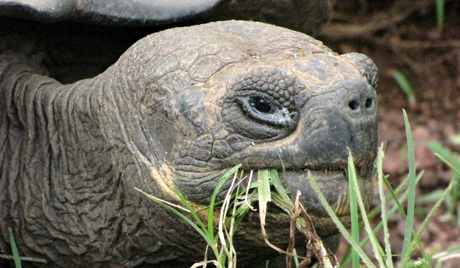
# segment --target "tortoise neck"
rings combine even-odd
[[[0,112],[2,121],[9,130],[19,133],[27,140],[29,147],[36,144],[41,144],[43,148],[47,147],[52,155],[56,155],[58,159],[68,160],[67,154],[72,153],[82,154],[82,157],[71,157],[80,162],[88,151],[94,150],[94,146],[104,145],[99,141],[102,137],[99,130],[99,113],[96,95],[97,87],[97,79],[87,79],[68,85],[63,85],[54,79],[36,74],[31,70],[26,69],[20,70],[20,66],[15,66],[10,73],[2,74],[7,78],[0,85],[1,104],[4,108]]]
[[[0,175],[0,208],[0,231],[2,235],[7,233],[6,227],[12,227],[15,233],[27,233],[20,242],[23,246],[21,250],[34,256],[38,253],[49,256],[58,256],[54,243],[55,239],[63,240],[59,250],[81,255],[90,247],[77,241],[86,236],[88,242],[97,240],[98,233],[89,232],[88,226],[108,226],[107,222],[93,222],[97,219],[111,220],[121,218],[118,214],[123,203],[119,201],[122,193],[120,189],[119,177],[113,169],[110,154],[99,126],[98,79],[85,80],[69,85],[63,85],[53,79],[35,74],[31,70],[15,64],[3,69],[0,85],[0,164],[2,171]],[[0,237],[0,250],[6,250],[6,245]],[[99,206],[105,209],[93,209]]]

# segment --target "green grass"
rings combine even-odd
[[[8,228],[8,232],[12,254],[11,256],[4,255],[0,255],[4,258],[8,259],[12,259],[14,262],[15,268],[22,268],[22,262],[30,262],[41,263],[45,265],[47,262],[45,259],[29,257],[24,257],[19,255],[19,251],[17,247],[13,232],[11,228]]]
[[[445,1],[443,0],[436,0],[436,4],[437,20],[437,25],[440,30],[443,27],[444,23],[445,5]]]
[[[431,261],[441,260],[457,256],[460,251],[460,247],[453,248],[440,253],[434,252],[427,255],[419,242],[420,235],[434,215],[435,212],[458,183],[458,177],[454,177],[447,188],[443,191],[418,230],[414,230],[415,187],[422,175],[416,176],[415,171],[415,166],[414,145],[412,140],[410,126],[407,116],[404,111],[408,149],[409,172],[408,179],[405,180],[402,185],[409,188],[402,191],[400,186],[394,191],[382,171],[383,155],[383,151],[380,147],[376,163],[380,204],[376,209],[380,212],[381,218],[381,223],[372,230],[370,230],[370,225],[361,199],[351,156],[349,162],[349,171],[350,189],[355,188],[351,194],[355,194],[359,210],[359,216],[361,214],[366,236],[363,240],[357,239],[353,232],[350,234],[340,222],[331,209],[319,190],[313,178],[311,178],[315,191],[320,197],[321,202],[326,208],[330,217],[334,219],[344,237],[350,243],[350,249],[346,251],[353,253],[346,255],[342,261],[341,267],[348,267],[351,261],[351,267],[356,268],[363,264],[367,267],[396,267],[392,259],[394,256],[391,247],[388,226],[388,220],[395,211],[401,213],[406,221],[406,230],[404,238],[404,243],[402,251],[398,254],[400,261],[397,267],[430,267]],[[370,241],[374,256],[373,256],[376,266],[371,260],[362,250],[362,247]],[[417,247],[422,254],[423,258],[419,260],[412,260],[411,255]],[[445,158],[437,154],[439,158],[452,168],[456,173],[460,175],[459,170]],[[380,231],[383,226],[383,249],[377,241],[376,234]],[[391,193],[386,197],[384,193],[384,186],[386,186]],[[352,222],[352,230],[357,227],[353,225],[361,226],[354,221]],[[369,215],[377,215],[376,210],[369,212]],[[408,199],[406,211],[402,205]],[[358,217],[358,213],[352,213],[352,218]],[[360,260],[355,260],[357,254]],[[388,206],[389,202],[393,205]]]
[[[416,105],[416,97],[413,88],[411,84],[404,74],[397,70],[392,70],[393,77],[398,85],[401,89],[406,95],[408,99],[410,106],[413,107]]]
[[[295,203],[290,199],[285,188],[283,187],[276,170],[262,170],[258,171],[258,180],[253,183],[249,182],[249,186],[252,190],[252,193],[237,190],[233,197],[231,194],[235,188],[235,183],[237,176],[235,175],[230,188],[223,202],[217,203],[215,201],[218,192],[227,179],[235,173],[241,165],[238,165],[226,173],[219,181],[212,195],[209,207],[195,211],[190,204],[177,189],[173,189],[185,207],[181,207],[153,196],[141,190],[137,189],[139,191],[150,199],[167,209],[171,211],[190,225],[201,235],[213,252],[216,260],[207,260],[207,255],[203,262],[197,263],[192,267],[197,267],[204,266],[211,263],[218,267],[236,267],[236,252],[232,243],[233,234],[235,233],[239,223],[247,211],[252,208],[252,204],[257,201],[259,205],[259,210],[261,231],[267,245],[281,253],[285,254],[290,258],[294,257],[295,264],[300,264],[294,249],[295,241],[295,237],[293,233],[285,239],[290,242],[287,250],[281,249],[272,244],[268,239],[265,229],[265,219],[267,207],[267,203],[272,201],[292,217],[291,224],[296,225],[290,229],[293,230],[296,228],[302,232],[311,242],[314,253],[318,256],[323,256],[319,259],[324,268],[332,268],[334,260],[331,259],[321,240],[315,231],[312,223],[308,215],[298,200],[299,194],[297,196]],[[216,226],[214,220],[215,210],[219,208],[218,232],[215,233]],[[208,210],[206,223],[199,217],[198,211]],[[230,199],[234,200],[230,218],[226,219],[228,212],[228,205]],[[249,175],[249,179],[252,178],[252,171]],[[191,218],[186,216],[187,214],[191,214]],[[176,208],[180,209],[185,212],[180,212]],[[228,229],[225,226],[231,225]],[[244,198],[244,202],[240,201]]]
[[[415,158],[414,145],[409,121],[407,115],[407,114],[404,110],[403,112],[406,132],[408,152],[409,170],[409,180],[408,197],[407,214],[405,218],[406,220],[406,225],[403,246],[401,255],[404,263],[404,261],[410,257],[410,252],[408,250],[412,240],[412,231],[414,219],[415,200],[416,194],[415,192],[416,188],[416,175]],[[402,214],[405,210],[401,210]]]
[[[237,178],[236,173],[241,165],[238,165],[228,171],[219,181],[211,197],[211,201],[208,210],[207,220],[206,225],[198,215],[199,211],[195,211],[190,204],[178,190],[174,188],[175,192],[185,206],[182,210],[186,211],[192,216],[193,220],[188,217],[173,207],[177,207],[163,200],[157,198],[141,190],[136,189],[158,204],[171,211],[190,225],[201,235],[213,252],[216,260],[205,260],[201,263],[196,264],[194,267],[205,266],[209,263],[213,263],[217,267],[236,267],[236,252],[233,247],[232,241],[233,235],[240,221],[235,218],[231,219],[230,228],[224,230],[225,216],[227,213],[229,203],[232,198],[231,194],[238,185],[235,183]],[[216,227],[214,223],[214,213],[216,202],[216,198],[222,186],[232,175],[234,177],[232,184],[228,193],[222,204],[223,207],[222,212],[219,218],[219,225]],[[244,216],[244,213],[239,213],[240,217]],[[215,229],[219,230],[215,234]],[[237,210],[234,207],[234,212]]]
[[[416,175],[416,164],[411,129],[407,115],[404,110],[404,119],[406,128],[407,146],[406,152],[409,169],[409,174],[396,189],[393,189],[383,171],[383,162],[384,156],[383,145],[379,149],[375,166],[380,204],[370,211],[366,212],[359,185],[352,155],[348,158],[348,173],[350,197],[351,221],[351,232],[346,229],[334,212],[322,194],[314,178],[309,174],[310,182],[320,201],[333,221],[350,245],[341,263],[340,267],[385,267],[391,268],[428,267],[433,263],[439,268],[445,260],[451,258],[460,258],[460,246],[439,252],[435,251],[427,253],[421,245],[419,240],[421,235],[439,207],[449,199],[456,199],[458,205],[458,188],[460,177],[460,160],[444,147],[430,146],[439,158],[456,173],[447,188],[436,192],[436,199],[431,199],[433,205],[418,230],[414,228],[415,216],[415,208],[417,203],[415,191],[418,183],[423,175],[423,171]],[[286,238],[290,245],[287,250],[277,248],[268,241],[264,228],[267,203],[272,202],[292,217],[291,223],[310,240],[314,242],[315,255],[325,257],[320,259],[320,267],[335,267],[331,258],[326,254],[320,238],[317,237],[308,215],[302,208],[298,201],[299,193],[294,203],[288,196],[280,181],[276,170],[258,170],[258,180],[249,184],[252,191],[237,190],[238,194],[232,196],[228,194],[223,203],[215,203],[215,197],[223,184],[239,167],[235,167],[220,180],[213,194],[208,211],[208,218],[206,225],[177,190],[176,192],[191,215],[193,220],[164,202],[143,192],[147,196],[161,205],[171,210],[197,230],[202,236],[212,249],[217,259],[213,261],[208,261],[219,267],[236,267],[236,252],[232,244],[232,236],[241,220],[254,202],[258,201],[262,232],[267,244],[279,251],[291,257],[295,255],[293,236]],[[405,229],[403,246],[401,252],[394,253],[390,241],[389,219],[399,212],[405,220]],[[220,208],[220,212],[217,235],[215,232],[214,211],[218,204]],[[369,256],[364,253],[363,248],[369,242],[374,256]],[[231,199],[234,199],[231,218],[225,219]],[[379,215],[381,219],[379,224],[372,228],[370,220]],[[415,260],[411,258],[417,249],[421,254],[422,258]],[[383,232],[383,242],[377,239],[378,232]],[[230,221],[230,232],[223,231]],[[197,264],[193,267],[204,266],[204,262]],[[296,258],[296,265],[302,265],[303,259],[301,263]],[[236,184],[232,183],[230,193]],[[400,261],[394,263],[394,256]],[[245,194],[244,203],[240,200]]]
[[[19,254],[14,237],[14,235],[11,228],[8,228],[9,235],[12,252],[13,258],[15,265],[16,268],[20,268],[22,267],[20,258]]]
[[[460,184],[457,183],[449,194],[444,201],[444,205],[447,211],[443,218],[452,221],[456,223],[457,227],[460,227]],[[451,150],[439,142],[437,141],[431,141],[427,143],[428,148],[435,153],[441,156],[452,164],[456,169],[460,169],[460,156],[451,151]],[[442,194],[443,190],[436,190],[431,193],[421,196],[419,201],[423,203],[429,203],[433,201],[438,199]],[[454,179],[458,179],[459,175],[454,173]],[[455,135],[453,141],[455,143]]]

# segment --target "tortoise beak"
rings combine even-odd
[[[326,200],[333,209],[337,216],[349,216],[350,209],[349,196],[349,184],[347,175],[344,169],[339,169],[335,170],[323,170],[287,171],[280,171],[279,174],[281,180],[288,191],[293,200],[297,192],[301,192],[300,201],[305,207],[310,216],[317,217],[329,217],[325,209],[321,203],[316,193],[311,185],[309,176],[312,176],[317,183]],[[373,171],[368,167],[362,168],[358,167],[358,173],[362,173],[358,177],[358,182],[364,203],[369,206],[373,196]]]

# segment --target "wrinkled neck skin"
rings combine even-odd
[[[111,70],[93,79],[83,80],[71,85],[63,85],[52,79],[35,74],[36,70],[28,65],[20,62],[1,65],[0,104],[0,231],[0,252],[10,252],[8,227],[13,229],[22,256],[42,257],[53,262],[47,267],[52,267],[56,264],[63,267],[88,267],[89,263],[100,262],[101,266],[111,263],[111,267],[132,267],[144,262],[156,262],[175,258],[175,253],[160,247],[161,243],[154,233],[159,232],[165,236],[172,235],[178,228],[177,223],[171,227],[164,227],[167,223],[158,218],[173,218],[164,211],[152,211],[153,203],[134,189],[136,187],[163,198],[160,188],[168,188],[168,185],[156,185],[151,176],[163,178],[167,175],[158,173],[162,164],[154,153],[147,150],[150,142],[142,134],[140,120],[127,121],[126,116],[135,116],[136,107],[131,107],[127,95],[123,95],[112,86],[111,79],[102,77],[110,74]],[[115,109],[107,107],[104,103],[116,103]],[[188,241],[174,241],[178,244],[186,245]],[[180,247],[177,252],[188,250]],[[186,237],[181,240],[193,239]]]

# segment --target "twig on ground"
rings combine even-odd
[[[391,28],[405,20],[415,11],[425,9],[436,4],[431,0],[420,0],[415,2],[403,0],[397,0],[389,9],[377,12],[368,17],[360,18],[360,22],[354,19],[350,22],[334,22],[334,19],[321,31],[320,36],[324,37],[332,41],[347,39],[363,38],[364,37],[369,36],[378,31]]]

